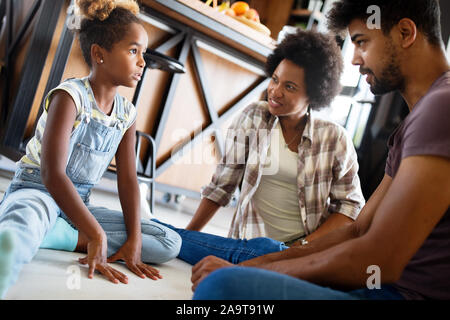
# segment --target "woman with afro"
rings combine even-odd
[[[333,230],[354,221],[365,202],[360,187],[357,158],[354,147],[344,128],[332,122],[317,118],[313,112],[329,105],[340,90],[339,82],[343,67],[341,52],[334,37],[317,32],[300,30],[287,36],[267,59],[266,68],[267,74],[271,79],[267,89],[267,100],[253,103],[237,115],[227,133],[225,153],[210,183],[202,191],[202,200],[193,218],[186,229],[172,228],[182,236],[182,246],[178,258],[194,265],[209,254],[235,264],[262,255],[283,250],[290,246],[300,246]],[[227,238],[199,232],[220,207],[228,204],[239,186],[240,196]],[[201,277],[201,272],[193,272],[193,284]],[[194,271],[202,269],[199,262]]]

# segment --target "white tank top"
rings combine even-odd
[[[284,242],[298,238],[305,234],[304,227],[301,219],[298,196],[297,178],[298,158],[298,154],[292,151],[286,146],[279,122],[271,134],[271,142],[268,151],[267,162],[272,169],[274,165],[278,165],[278,170],[267,170],[263,170],[259,185],[253,197],[252,201],[264,222],[267,237]],[[273,171],[278,171],[274,175]]]

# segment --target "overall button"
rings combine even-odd
[[[118,124],[117,125],[119,130],[123,130],[124,128],[124,124],[122,122],[118,122]]]

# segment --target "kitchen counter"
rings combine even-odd
[[[195,29],[248,54],[262,61],[269,55],[274,48],[276,43],[274,39],[222,13],[198,0],[143,0],[142,4],[166,15],[186,25]]]

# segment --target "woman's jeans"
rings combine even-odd
[[[324,287],[302,280],[289,276],[275,272],[261,269],[248,267],[231,267],[219,269],[213,272],[200,282],[194,293],[193,299],[196,300],[403,300],[404,298],[396,289],[390,286],[381,286],[381,289],[371,289],[365,288],[346,292]]]
[[[202,232],[193,231],[177,228],[154,219],[151,219],[177,232],[182,237],[182,243],[178,258],[192,265],[195,264],[205,257],[211,255],[221,258],[235,264],[263,255],[284,250],[288,247],[284,243],[269,238],[261,237],[248,240],[244,239],[237,239],[227,238]]]
[[[14,235],[13,265],[8,287],[15,282],[24,264],[29,263],[36,254],[45,235],[54,225],[59,216],[71,223],[42,184],[38,183],[39,170],[29,169],[18,169],[13,180],[5,194],[0,206],[0,233],[5,230],[9,230]],[[163,263],[176,257],[181,247],[181,238],[176,232],[153,221],[142,219],[142,261],[149,263]],[[111,210],[101,207],[96,207],[89,205],[89,198],[91,186],[84,184],[74,184],[80,196],[106,233],[108,242],[108,256],[118,251],[127,238],[126,228],[122,212]]]

